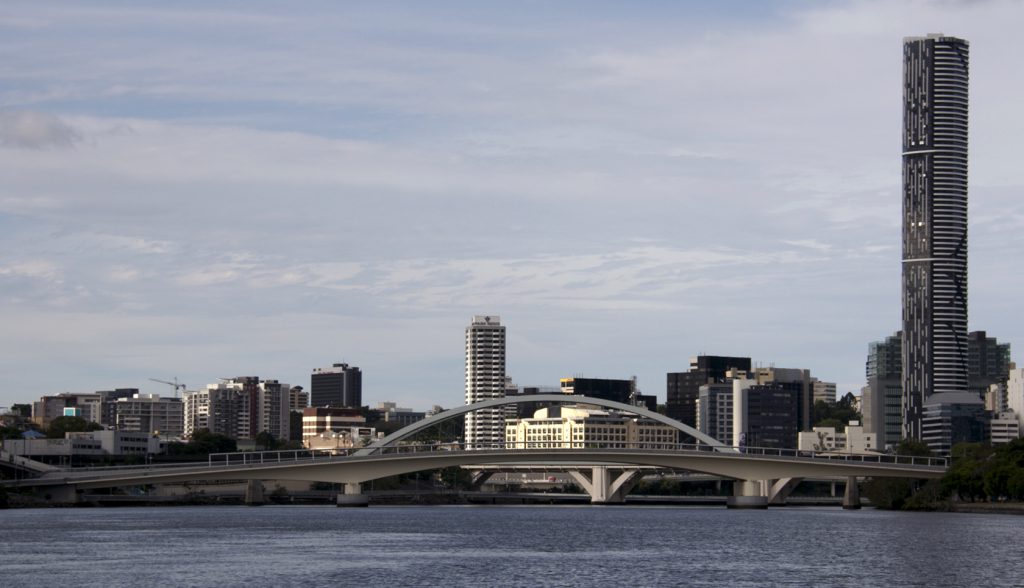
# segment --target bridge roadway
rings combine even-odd
[[[478,464],[524,464],[562,466],[589,464],[609,466],[622,471],[638,465],[697,472],[746,481],[774,480],[813,477],[888,477],[939,478],[946,472],[944,460],[890,456],[838,455],[750,448],[731,452],[716,451],[703,445],[682,444],[666,446],[613,449],[606,448],[494,449],[460,450],[448,445],[431,444],[390,447],[370,455],[332,455],[298,451],[228,454],[212,455],[209,461],[196,464],[61,469],[42,473],[39,477],[5,482],[25,487],[64,487],[72,490],[204,480],[293,480],[357,485],[374,479],[412,472]]]

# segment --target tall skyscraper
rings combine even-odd
[[[361,385],[361,372],[359,368],[345,363],[334,363],[330,368],[314,368],[311,378],[310,403],[314,407],[358,408],[362,406]]]
[[[502,398],[505,394],[505,350],[506,346],[505,327],[500,324],[500,317],[477,315],[466,329],[465,384],[465,397],[467,405],[494,398]],[[465,436],[467,449],[502,447],[504,440],[505,412],[502,407],[474,411],[465,415]]]
[[[933,394],[965,392],[968,388],[967,317],[968,42],[961,39],[939,35],[904,39],[904,56],[902,158],[903,177],[902,364],[902,389],[903,437],[920,440],[923,403]]]

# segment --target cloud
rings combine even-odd
[[[47,113],[21,110],[0,112],[0,145],[28,149],[68,148],[82,140],[81,134],[74,128],[55,116]]]
[[[25,2],[0,19],[0,53],[17,56],[17,66],[1,67],[0,172],[0,324],[20,326],[0,353],[13,358],[11,389],[86,386],[98,374],[177,369],[192,382],[249,371],[301,384],[309,368],[345,357],[366,370],[368,399],[393,394],[450,404],[461,401],[461,330],[472,313],[501,313],[509,324],[510,370],[521,383],[549,383],[580,370],[614,378],[638,374],[645,390],[661,395],[665,371],[682,368],[694,352],[750,354],[757,360],[810,368],[845,391],[861,380],[867,342],[895,331],[899,322],[899,37],[939,30],[953,21],[972,42],[971,182],[972,318],[1000,323],[1008,339],[1023,336],[1012,288],[1002,286],[1007,261],[1022,256],[1020,186],[1015,140],[1024,130],[1017,103],[1024,79],[1012,71],[1020,3],[875,2],[781,3],[711,19],[685,2],[632,10],[568,3],[540,11],[488,7],[472,11],[441,1],[429,7],[326,4],[310,11],[285,11],[264,3],[212,8],[200,2],[156,7],[79,3],[58,12]],[[55,374],[48,363],[86,347],[81,364]]]

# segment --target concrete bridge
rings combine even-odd
[[[596,503],[619,503],[643,475],[637,465],[705,473],[737,480],[730,507],[762,507],[779,502],[804,477],[841,477],[847,479],[847,507],[859,506],[859,496],[855,495],[857,477],[939,478],[946,472],[946,460],[885,455],[840,455],[790,450],[729,447],[683,424],[645,409],[600,399],[554,394],[543,394],[490,400],[453,409],[408,426],[368,447],[341,454],[314,453],[309,451],[215,454],[205,463],[180,465],[60,469],[43,472],[39,477],[16,481],[17,486],[43,488],[56,500],[73,502],[80,491],[96,488],[204,480],[249,480],[254,501],[263,490],[259,480],[294,480],[344,483],[346,494],[338,496],[338,505],[366,505],[366,497],[361,494],[361,483],[380,478],[419,471],[484,464],[504,464],[565,466]],[[399,444],[404,440],[436,424],[474,410],[521,402],[583,403],[622,410],[672,426],[697,442],[673,444],[586,443],[581,447],[565,448],[553,442],[550,446],[515,448],[498,447],[466,450],[459,444]]]

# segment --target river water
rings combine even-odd
[[[1024,516],[893,512],[801,507],[748,511],[698,507],[424,506],[344,509],[328,506],[204,506],[200,507],[36,509],[0,511],[0,583],[4,586],[306,586],[771,586],[1024,586]]]

